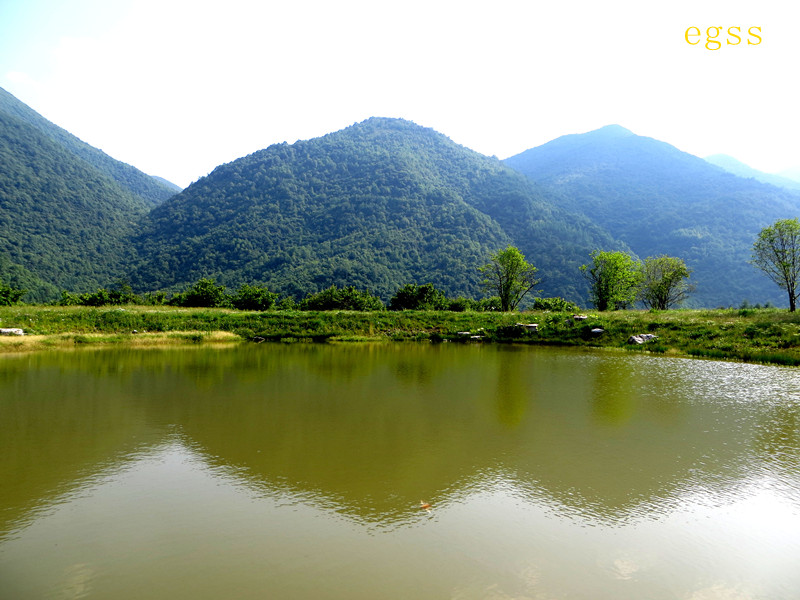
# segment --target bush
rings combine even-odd
[[[473,302],[471,308],[476,311],[482,312],[495,311],[501,311],[501,301],[499,297],[495,296],[490,298],[486,298]]]
[[[182,292],[174,296],[169,302],[170,305],[186,307],[231,307],[230,297],[225,292],[225,286],[221,285],[218,286],[213,279],[203,278]]]
[[[265,311],[274,307],[278,294],[271,292],[266,288],[243,284],[231,298],[230,300],[233,307],[242,310],[252,310]]]
[[[338,310],[371,311],[382,310],[384,306],[380,299],[367,292],[362,292],[351,286],[339,289],[334,285],[326,290],[308,296],[300,302],[298,307],[302,310]]]
[[[443,292],[436,290],[432,284],[428,283],[423,285],[407,284],[400,288],[390,300],[388,310],[444,310],[448,308],[448,302]]]
[[[447,310],[454,312],[464,312],[473,308],[475,304],[473,300],[463,297],[459,297],[454,299],[449,299],[448,302]]]
[[[554,297],[550,298],[535,298],[533,305],[533,310],[538,310],[556,312],[569,312],[574,313],[579,312],[580,308],[575,304],[559,297]]]
[[[18,302],[22,296],[26,294],[28,290],[14,288],[0,282],[0,306],[10,306]]]
[[[62,295],[57,304],[64,306],[77,305],[97,307],[111,305],[136,304],[143,304],[143,299],[134,294],[131,288],[127,283],[117,281],[111,289],[101,288],[94,292],[89,292],[81,294],[74,294],[66,291],[62,291]]]

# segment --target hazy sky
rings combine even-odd
[[[504,158],[568,133],[578,133],[615,123],[701,156],[725,152],[761,170],[776,171],[800,164],[799,2],[795,0],[699,1],[614,0],[451,2],[433,0],[393,2],[266,0],[0,0],[0,86],[57,124],[118,159],[184,186],[216,167],[274,143],[316,137],[373,116],[402,117],[431,128],[476,151]],[[709,26],[723,27],[720,50],[705,49],[705,33]],[[727,44],[727,27],[741,27],[741,44]],[[690,25],[704,33],[690,46],[683,36]],[[748,28],[760,27],[761,44],[748,46]]]

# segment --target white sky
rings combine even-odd
[[[795,0],[674,0],[428,1],[178,0],[0,0],[0,86],[58,125],[118,159],[184,186],[223,164],[274,143],[320,136],[373,116],[402,117],[438,131],[475,151],[504,158],[568,133],[579,133],[614,123],[700,156],[723,152],[768,173],[800,165],[800,39],[797,34],[800,3]],[[685,43],[684,32],[690,26],[741,26],[743,43],[711,51]],[[747,28],[761,27],[762,44],[747,46]]]

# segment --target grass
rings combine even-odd
[[[276,311],[261,312],[212,309],[143,306],[101,307],[19,305],[0,308],[0,328],[23,328],[25,337],[0,336],[0,353],[88,345],[126,344],[140,346],[171,344],[228,343],[239,341],[328,341],[351,342],[366,341],[501,342],[615,348],[632,351],[800,366],[800,314],[778,309],[741,309],[649,311],[587,312],[585,320],[574,320],[569,313],[536,312],[514,313],[411,311],[352,312]],[[652,333],[658,339],[640,346],[626,343],[630,335]],[[516,323],[538,323],[538,332],[527,332]]]

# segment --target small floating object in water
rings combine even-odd
[[[426,510],[428,512],[432,511],[431,510],[431,504],[423,501],[424,500],[420,500],[420,509]]]

